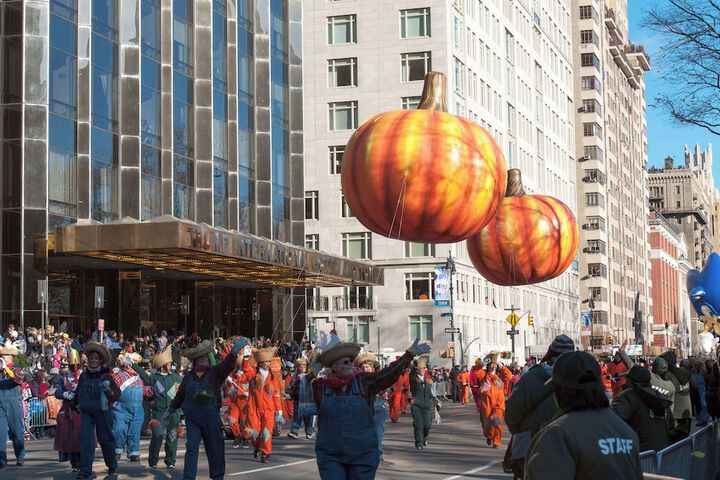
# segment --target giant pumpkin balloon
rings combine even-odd
[[[370,230],[387,237],[414,242],[448,243],[461,241],[478,231],[493,218],[502,201],[507,179],[505,163],[500,147],[486,130],[468,120],[445,112],[445,76],[438,72],[431,72],[426,76],[421,103],[417,110],[403,110],[380,113],[366,121],[350,138],[343,157],[342,186],[346,202],[359,221]]]
[[[569,267],[575,258],[579,242],[579,232],[576,220],[570,209],[561,201],[553,197],[542,195],[525,195],[519,170],[512,168],[509,172],[507,192],[496,217],[478,233],[467,240],[467,245],[470,258],[477,270],[488,280],[499,285],[523,285],[541,282],[557,277]]]

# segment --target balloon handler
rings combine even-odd
[[[314,390],[318,411],[318,432],[315,450],[320,477],[324,480],[350,479],[357,480],[366,480],[373,479],[379,464],[380,456],[374,421],[373,403],[376,395],[383,390],[389,388],[409,365],[414,357],[429,352],[431,347],[427,344],[419,344],[417,339],[402,357],[376,373],[361,372],[353,368],[353,362],[360,352],[360,345],[352,343],[341,342],[317,355],[312,371],[318,372],[319,364],[330,369],[328,376],[317,378],[314,383]]]
[[[432,385],[432,380],[427,370],[427,363],[429,358],[426,356],[422,356],[417,359],[417,366],[412,369],[409,376],[411,399],[412,404],[411,411],[413,423],[415,446],[417,450],[421,450],[428,445],[428,438],[431,427],[434,411],[433,403],[438,409],[442,406],[433,392]]]
[[[104,344],[93,342],[87,342],[84,348],[84,352],[87,357],[87,368],[79,377],[76,395],[72,398],[73,408],[80,411],[80,461],[78,479],[90,478],[93,474],[92,467],[95,455],[96,439],[100,444],[104,460],[110,476],[117,471],[116,444],[112,433],[113,421],[112,405],[120,396],[120,390],[110,377],[111,371],[106,365],[110,362],[110,354],[108,349]]]
[[[182,353],[193,362],[192,370],[186,374],[169,409],[163,416],[163,421],[175,413],[177,409],[182,408],[185,415],[187,436],[183,478],[187,480],[196,478],[200,441],[202,440],[208,457],[209,475],[212,480],[222,479],[225,473],[224,432],[220,414],[222,384],[235,367],[237,355],[248,342],[242,337],[235,341],[230,352],[220,364],[210,367],[210,356],[213,352],[213,342],[206,340]]]

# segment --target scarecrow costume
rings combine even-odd
[[[249,358],[252,353],[250,347],[246,345],[243,355],[237,357],[236,364],[236,368],[227,379],[224,385],[224,393],[229,402],[227,414],[230,427],[234,437],[233,448],[249,448],[250,432],[248,428],[249,402],[249,383],[243,379],[242,365],[244,360]]]
[[[23,422],[23,414],[21,392],[23,377],[22,371],[14,366],[14,358],[8,360],[7,356],[12,357],[20,354],[18,348],[8,343],[0,348],[0,358],[4,358],[0,363],[0,468],[6,466],[8,462],[6,450],[9,430],[11,435],[17,465],[23,465],[25,454]]]
[[[489,362],[487,368],[474,371],[479,386],[480,394],[480,407],[483,423],[484,434],[488,445],[498,449],[501,444],[505,407],[505,383],[511,379],[512,374],[508,368],[503,365],[497,363],[499,355],[496,353],[491,353],[488,357]],[[491,371],[491,364],[496,365],[496,371]]]
[[[136,353],[125,353],[118,357],[119,368],[114,369],[111,378],[122,394],[113,405],[113,433],[116,443],[115,453],[119,459],[125,450],[131,462],[138,462],[140,458],[140,433],[144,418],[143,398],[144,386],[141,378],[132,366],[142,361],[142,357]]]
[[[61,373],[54,396],[63,402],[56,418],[56,429],[54,441],[54,448],[58,453],[60,462],[69,461],[73,472],[79,471],[80,457],[80,414],[72,408],[72,400],[76,394],[77,385],[80,374],[79,368],[79,352],[71,348],[67,360],[68,370]]]
[[[314,435],[313,422],[314,411],[316,411],[314,403],[311,404],[312,398],[312,387],[307,373],[296,373],[292,377],[286,389],[286,393],[290,398],[293,404],[293,413],[291,429],[287,436],[291,438],[298,438],[298,432],[302,424],[304,424],[304,429],[307,439],[311,439]],[[309,366],[306,359],[300,358],[294,362],[296,369],[301,365]]]
[[[404,371],[392,386],[389,396],[389,415],[392,422],[397,424],[401,412],[406,413],[408,398],[408,393],[410,388],[408,371]],[[397,357],[396,360],[400,358],[401,357]]]

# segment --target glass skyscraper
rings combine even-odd
[[[53,254],[54,233],[74,225],[117,224],[182,219],[213,228],[298,245],[303,245],[304,196],[303,177],[301,0],[52,0],[45,2],[24,0],[1,2],[0,64],[2,225],[1,272],[1,325],[40,325],[41,313],[37,280],[49,278],[49,321],[55,324],[65,320],[75,329],[92,328],[96,316],[103,315],[108,326],[131,332],[157,328],[176,328],[181,318],[180,297],[190,295],[190,328],[231,327],[250,315],[251,305],[266,306],[271,317],[294,292],[276,285],[171,273],[161,268],[143,268]],[[92,301],[95,286],[105,286],[105,304],[96,312]]]

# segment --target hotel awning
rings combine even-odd
[[[167,215],[143,222],[128,218],[106,224],[81,222],[60,228],[48,237],[49,254],[80,256],[158,269],[175,270],[199,275],[279,287],[354,286],[383,285],[383,268],[346,258],[252,235],[196,223]]]

